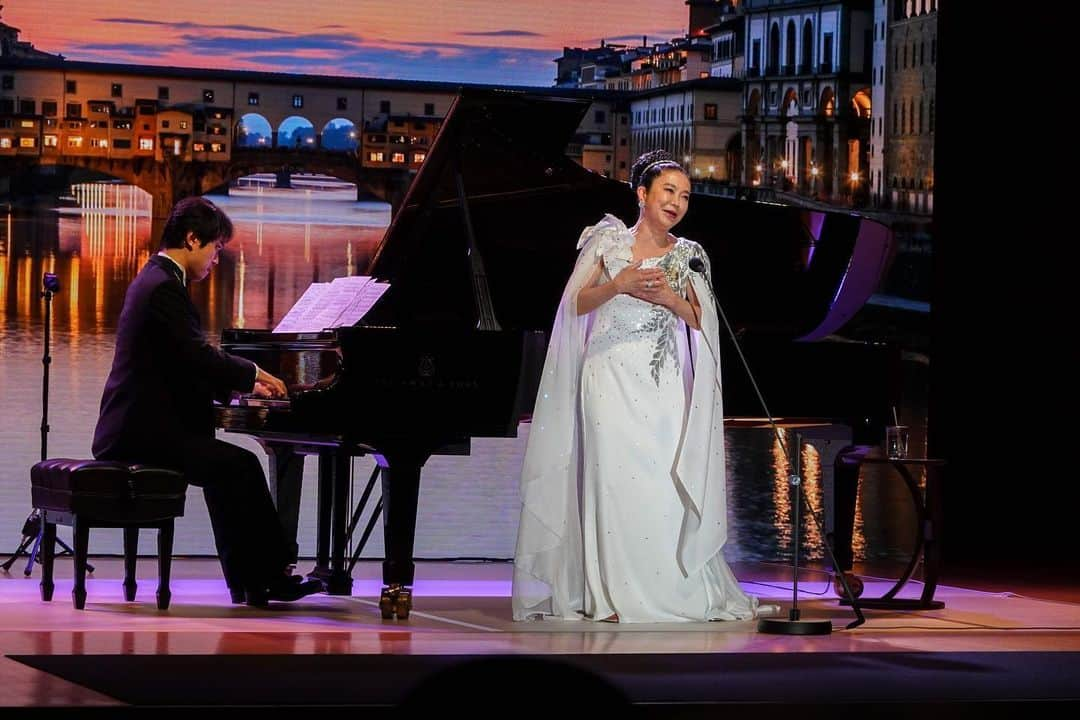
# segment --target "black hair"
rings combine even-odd
[[[188,232],[193,233],[201,247],[220,239],[225,243],[232,239],[234,230],[232,222],[224,212],[207,199],[198,196],[185,198],[175,204],[165,224],[160,245],[162,249],[171,248],[183,248]]]
[[[631,168],[630,183],[632,188],[643,187],[648,190],[653,180],[663,172],[669,170],[677,170],[690,177],[685,169],[673,157],[668,151],[659,149],[644,153],[638,157]]]

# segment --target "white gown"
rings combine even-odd
[[[552,335],[523,468],[522,489],[523,508],[515,560],[513,607],[515,620],[547,616],[601,620],[617,614],[621,622],[661,622],[753,618],[758,601],[741,590],[723,558],[721,549],[727,535],[721,398],[717,359],[701,336],[669,310],[628,295],[618,295],[583,318],[574,311],[578,291],[599,262],[604,266],[601,282],[608,281],[632,260],[633,235],[619,220],[609,215],[581,235],[581,256],[565,292]],[[703,280],[687,268],[690,257],[708,258],[696,243],[680,238],[667,254],[644,261],[643,267],[661,266],[675,291],[685,297],[692,284],[703,309],[703,332],[715,342],[717,322]]]

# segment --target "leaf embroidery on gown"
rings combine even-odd
[[[637,327],[625,328],[632,334],[641,333],[656,339],[649,363],[651,377],[659,388],[663,372],[670,367],[677,374],[680,370],[679,353],[675,335],[679,317],[667,308],[632,299],[629,302],[647,306],[639,310]],[[634,236],[620,220],[607,214],[601,221],[584,232],[578,247],[583,246],[587,238],[597,235],[596,255],[604,267],[608,279],[614,278],[624,267],[632,262]],[[641,267],[657,267],[663,270],[669,284],[679,296],[686,298],[689,273],[689,257],[701,255],[700,246],[680,237],[666,254],[646,259]],[[617,321],[618,326],[626,321]]]

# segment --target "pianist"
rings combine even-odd
[[[522,510],[515,560],[513,614],[519,620],[545,616],[615,622],[663,622],[749,619],[759,612],[756,598],[743,593],[721,554],[726,538],[724,443],[718,357],[713,354],[718,335],[718,319],[709,297],[704,278],[688,268],[693,256],[709,263],[701,246],[669,232],[687,212],[690,188],[687,172],[663,150],[639,157],[630,174],[639,202],[639,218],[631,229],[610,214],[581,234],[579,258],[565,289],[554,325],[529,437],[522,475]]]
[[[166,221],[159,252],[150,258],[127,290],[118,323],[114,359],[104,390],[93,442],[94,458],[156,464],[181,470],[189,483],[203,488],[222,568],[234,601],[263,606],[268,600],[291,601],[321,589],[317,581],[304,582],[289,573],[290,553],[258,459],[247,450],[214,438],[213,399],[226,400],[233,392],[251,392],[266,397],[280,397],[286,393],[284,383],[247,360],[224,353],[209,344],[202,333],[199,315],[187,292],[188,282],[205,280],[234,231],[230,219],[210,201],[196,197],[179,201]]]

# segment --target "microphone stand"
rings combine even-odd
[[[801,490],[801,465],[800,461],[801,437],[797,432],[794,453],[788,448],[759,388],[735,334],[716,296],[703,260],[697,256],[689,260],[689,268],[702,276],[719,315],[730,337],[770,426],[792,471],[787,478],[796,495],[792,517],[793,525],[793,597],[788,619],[772,618],[760,618],[757,625],[758,632],[769,634],[796,635],[823,635],[832,633],[832,623],[828,620],[802,620],[798,604],[798,577],[800,512],[801,504],[805,502],[808,515],[812,518],[821,537],[825,537],[822,524],[808,497]],[[852,598],[851,606],[857,618],[845,627],[852,630],[865,623],[865,618],[845,576],[842,572],[839,576],[848,598]],[[825,541],[824,546],[833,567],[838,567],[831,545]]]
[[[42,281],[43,289],[41,296],[45,301],[44,324],[44,347],[42,361],[43,367],[41,436],[40,453],[42,462],[47,458],[47,436],[49,431],[48,418],[49,392],[49,371],[52,359],[50,353],[51,311],[52,296],[61,290],[58,277],[52,273],[44,273]],[[18,557],[25,554],[29,557],[23,575],[29,577],[39,552],[43,529],[40,514],[37,509],[33,509],[24,522],[21,541],[15,552],[0,566],[7,573]],[[61,554],[74,554],[73,550],[62,540],[57,537],[56,541],[63,549]],[[94,567],[87,564],[87,570],[92,573]],[[33,544],[28,553],[25,548]]]

